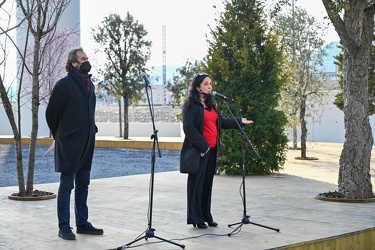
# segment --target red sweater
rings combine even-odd
[[[210,111],[206,109],[204,109],[204,127],[203,136],[207,141],[210,147],[211,148],[212,148],[216,147],[217,143],[218,132],[217,125],[218,114],[214,108],[213,107]]]

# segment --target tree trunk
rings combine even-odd
[[[120,97],[118,101],[119,113],[119,136],[122,137],[122,108],[121,99]]]
[[[370,163],[373,140],[371,128],[369,121],[368,92],[368,74],[370,53],[374,24],[373,15],[367,14],[367,17],[361,18],[365,15],[364,8],[365,2],[361,2],[350,7],[350,11],[346,11],[347,28],[349,36],[344,39],[348,39],[344,44],[343,70],[344,82],[344,110],[345,140],[343,150],[340,157],[340,165],[338,182],[339,190],[346,198],[353,199],[357,198],[362,199],[374,197],[371,181],[370,170]]]
[[[33,64],[32,87],[31,105],[32,119],[32,128],[30,138],[29,150],[28,167],[26,189],[27,194],[30,194],[33,190],[33,186],[35,167],[35,161],[36,143],[38,132],[39,123],[38,125],[39,99],[39,69],[38,65],[40,60],[40,43],[41,37],[37,36],[34,36],[34,47]]]
[[[307,129],[305,117],[306,111],[306,98],[304,95],[301,101],[300,114],[301,133],[301,158],[306,158],[306,145],[307,133]]]
[[[293,141],[293,149],[297,149],[298,147],[297,142],[297,138],[298,134],[297,131],[297,125],[295,124],[292,125]]]
[[[363,59],[367,51],[363,47],[358,49],[358,53],[354,53],[354,58],[345,48],[343,65],[344,77],[344,94],[345,98],[344,111],[345,117],[344,121],[345,127],[345,140],[343,150],[340,157],[340,164],[338,184],[339,184],[339,192],[345,195],[346,198],[354,199],[355,198],[367,198],[374,197],[371,181],[370,170],[370,165],[371,153],[373,142],[371,127],[369,122],[368,109],[368,61]]]
[[[11,126],[13,132],[15,145],[16,149],[16,165],[18,181],[19,193],[21,195],[25,195],[26,193],[24,178],[23,166],[22,155],[22,148],[21,137],[19,132],[15,121],[11,103],[9,99],[2,80],[1,75],[0,76],[0,95],[3,105],[4,109],[6,113]]]
[[[127,100],[127,97],[124,96],[123,98],[124,102],[124,137],[122,138],[127,139],[129,138],[129,125],[128,112],[129,104]]]

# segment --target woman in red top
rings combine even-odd
[[[194,147],[200,152],[199,169],[197,173],[188,175],[187,186],[187,224],[193,224],[193,226],[203,229],[207,229],[207,222],[208,226],[215,227],[219,224],[213,220],[211,213],[211,199],[213,182],[213,178],[217,168],[217,162],[219,145],[220,129],[239,129],[237,124],[249,124],[253,122],[244,118],[222,118],[217,108],[217,106],[212,96],[212,83],[210,77],[206,74],[202,73],[195,76],[192,81],[183,108],[182,117],[183,115],[183,128],[185,137],[181,151],[181,159],[189,147]]]

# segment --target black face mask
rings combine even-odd
[[[86,73],[90,72],[91,68],[91,64],[87,61],[83,62],[80,66],[80,68],[79,68],[82,74],[88,74]]]
[[[204,98],[209,98],[211,95],[211,93],[207,93],[203,92],[200,88],[199,91],[200,92],[198,93],[203,94]]]

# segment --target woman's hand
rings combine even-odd
[[[248,120],[247,118],[242,118],[242,124],[250,124],[255,123],[251,120]]]

